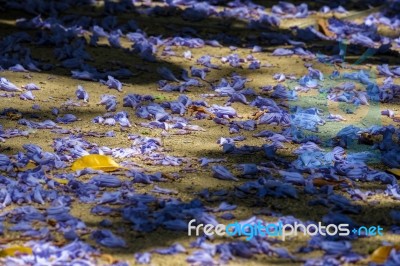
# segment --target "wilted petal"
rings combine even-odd
[[[97,230],[93,232],[91,236],[97,243],[110,248],[124,248],[127,246],[125,240],[120,237],[116,236],[109,230]]]
[[[65,114],[64,116],[60,116],[56,118],[56,122],[59,123],[65,123],[65,124],[74,122],[78,120],[76,116],[72,114]]]
[[[121,82],[110,75],[108,75],[108,79],[107,81],[101,80],[100,81],[102,84],[107,85],[109,89],[115,89],[120,92],[122,91],[122,84]]]
[[[164,67],[158,67],[157,69],[157,73],[164,79],[171,81],[179,81],[174,75],[171,70],[166,67],[162,66]]]
[[[212,166],[213,173],[213,177],[218,178],[216,179],[227,180],[231,180],[238,181],[238,178],[237,178],[230,173],[224,166],[220,165],[215,165],[217,166]]]
[[[142,253],[135,253],[134,258],[135,256],[136,263],[141,264],[149,264],[151,260],[151,254],[149,252],[146,252]]]
[[[84,89],[81,85],[78,85],[78,87],[75,93],[76,93],[77,98],[83,100],[85,102],[89,102],[89,95]]]
[[[174,190],[163,188],[157,187],[159,186],[154,186],[153,190],[151,192],[163,194],[178,194],[178,192]]]
[[[155,249],[151,252],[157,253],[163,255],[172,255],[180,253],[185,253],[186,251],[186,250],[181,244],[177,243],[175,245],[174,243],[171,247],[167,248],[161,248]]]
[[[335,255],[342,254],[346,253],[351,250],[352,247],[350,242],[346,241],[322,241],[321,246],[322,249],[328,254]]]
[[[23,91],[5,78],[4,77],[0,77],[0,90],[2,90],[10,92],[16,92]]]
[[[272,55],[277,56],[288,56],[293,54],[294,52],[291,50],[283,48],[278,48],[276,49],[275,49],[273,53],[272,54]]]
[[[100,187],[120,187],[122,183],[118,178],[112,175],[97,175],[92,178],[91,181],[93,183]]]
[[[37,85],[33,83],[30,83],[22,87],[23,88],[27,90],[40,90],[40,89]]]
[[[214,266],[219,265],[219,263],[213,259],[213,258],[208,252],[201,250],[191,253],[193,254],[187,258],[186,261],[192,265],[201,265]]]
[[[9,71],[16,72],[28,72],[21,64],[17,64],[13,66],[8,69]]]

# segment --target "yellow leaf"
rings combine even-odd
[[[400,169],[394,168],[386,170],[388,171],[388,172],[393,174],[397,176],[400,176]]]
[[[69,183],[69,180],[65,179],[50,177],[49,178],[55,181],[60,184],[64,184],[64,185]]]
[[[83,168],[90,168],[96,170],[101,170],[107,172],[115,171],[119,169],[123,168],[110,157],[105,155],[94,154],[90,154],[82,157],[78,159],[72,164],[71,168],[73,171],[85,169]]]
[[[25,171],[33,169],[37,167],[37,166],[34,162],[30,160],[26,165],[25,167],[19,168],[18,167],[18,171]]]
[[[28,254],[32,254],[32,249],[28,247],[20,246],[13,246],[11,247],[10,247],[0,250],[0,257],[14,256],[18,253]]]
[[[47,178],[55,181],[60,184],[61,184],[65,185],[69,183],[69,180],[60,178],[57,178],[53,176],[52,172],[51,171],[49,175],[47,175]]]
[[[385,262],[388,258],[392,249],[400,250],[400,246],[381,246],[378,248],[370,255],[369,260],[369,261],[374,262],[378,264],[381,264]]]
[[[328,37],[332,37],[332,38],[336,37],[336,34],[329,29],[329,24],[327,19],[321,18],[317,20],[317,23],[321,32]]]

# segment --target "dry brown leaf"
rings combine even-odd
[[[318,27],[319,25],[319,30],[325,35],[328,37],[333,38],[337,37],[336,36],[336,34],[329,29],[329,24],[327,19],[323,18],[319,18],[317,21]]]
[[[329,180],[322,178],[316,178],[312,180],[314,185],[319,187],[324,186],[332,186],[337,187],[343,184],[346,184],[351,186],[352,184],[348,181],[344,179],[338,180]]]
[[[102,254],[100,255],[94,255],[97,257],[101,260],[106,262],[109,265],[111,265],[118,262],[119,260],[115,258],[110,254]]]
[[[396,176],[400,177],[400,169],[394,168],[390,169],[389,169],[386,171]]]
[[[392,249],[400,250],[400,246],[398,245],[394,245],[396,246],[381,246],[378,248],[370,255],[369,260],[371,262],[378,263],[376,264],[381,264],[385,262],[388,258]]]

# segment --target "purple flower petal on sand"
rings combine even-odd
[[[162,255],[172,255],[180,253],[186,253],[186,250],[181,244],[177,243],[176,243],[171,246],[172,247],[164,248],[160,248],[152,250],[153,253],[156,253]]]
[[[397,66],[391,69],[392,74],[393,72],[396,76],[400,76],[400,67],[398,66]]]
[[[159,186],[154,186],[153,190],[151,192],[163,194],[178,194],[178,192],[174,190],[163,188],[157,187]]]
[[[279,125],[286,126],[290,125],[290,118],[288,114],[287,113],[270,112],[263,114],[259,119],[258,124],[266,124]]]
[[[50,129],[59,128],[56,123],[50,120],[46,120],[42,122],[36,122],[30,121],[26,119],[21,119],[18,121],[18,125],[19,124],[25,125],[32,128],[43,129]]]
[[[215,266],[219,265],[219,263],[213,259],[213,258],[208,252],[201,250],[197,251],[195,251],[185,260],[192,265],[200,265]]]
[[[76,116],[71,114],[65,114],[64,116],[60,116],[56,118],[56,122],[59,123],[63,123],[65,124],[74,122],[78,120]]]
[[[346,120],[343,116],[336,114],[329,114],[327,118],[328,121],[340,122],[341,121],[346,121]]]
[[[84,101],[85,102],[89,102],[89,95],[84,89],[81,85],[78,85],[78,87],[75,93],[78,99],[80,99]]]
[[[109,43],[112,48],[120,48],[122,47],[120,41],[120,34],[117,32],[114,32],[110,33],[110,34],[108,38]]]
[[[167,230],[176,231],[187,231],[188,227],[187,221],[186,221],[179,219],[175,219],[173,220],[167,221],[162,223],[163,227]]]
[[[149,264],[151,260],[151,253],[147,252],[143,252],[145,253],[135,253],[134,258],[135,256],[136,263],[141,264]]]
[[[274,247],[272,247],[271,245],[270,250],[274,253],[280,258],[282,258],[294,260],[296,258],[291,254],[290,254],[288,250],[286,248]]]
[[[222,45],[216,40],[206,40],[205,42],[206,44],[211,46],[214,47],[222,47]]]
[[[175,81],[179,82],[179,81],[172,72],[171,70],[166,67],[158,67],[157,70],[157,72],[163,79],[171,81]]]
[[[123,106],[126,107],[131,107],[135,109],[144,101],[154,101],[154,97],[150,95],[149,95],[130,94],[129,94],[125,96],[123,100]]]
[[[86,80],[93,81],[97,80],[97,79],[95,74],[88,71],[80,71],[75,70],[71,71],[72,77],[72,78],[82,80]]]
[[[108,112],[111,112],[116,111],[117,104],[116,97],[117,96],[105,94],[103,95],[101,95],[101,99],[99,103],[97,104],[101,105],[105,105]]]
[[[348,216],[344,214],[340,213],[338,213],[330,212],[322,218],[322,222],[326,224],[335,224],[337,225],[342,223],[345,224],[349,224],[350,226],[351,227],[356,226],[356,223]]]
[[[332,257],[321,257],[323,258],[319,258],[313,259],[315,258],[307,259],[306,259],[303,265],[306,266],[319,266],[326,265],[335,266],[339,266],[343,264],[338,260]]]
[[[278,74],[274,74],[273,78],[279,82],[284,82],[286,80],[286,76],[282,73],[276,73]]]
[[[249,164],[240,164],[236,167],[242,171],[242,175],[245,176],[252,176],[256,175],[259,171],[256,164],[252,164],[248,163]]]
[[[22,87],[23,88],[26,90],[40,90],[40,89],[37,85],[33,83],[30,83]]]
[[[3,171],[9,172],[10,171],[13,169],[13,166],[10,159],[7,155],[1,154],[0,155],[0,170]]]
[[[214,104],[214,106],[213,104],[211,110],[217,117],[222,118],[233,118],[238,116],[237,112],[234,108],[230,107],[225,107]]]
[[[128,116],[127,112],[123,111],[121,112],[116,113],[114,117],[115,121],[119,123],[122,127],[130,127],[132,126],[128,118]]]
[[[373,40],[362,33],[360,32],[356,32],[358,33],[351,34],[350,41],[351,42],[354,44],[362,45],[363,46],[373,48],[377,45],[376,44]]]
[[[107,247],[110,248],[124,248],[127,246],[125,240],[113,234],[110,230],[104,230],[106,229],[102,230],[97,230],[93,232],[91,236],[97,243]]]
[[[393,110],[388,109],[386,110],[381,111],[381,115],[385,115],[391,118],[393,118],[395,114]]]
[[[229,95],[230,97],[230,99],[228,101],[229,104],[234,102],[238,102],[248,105],[249,103],[246,98],[246,96],[241,93],[233,93]]]
[[[126,172],[126,176],[134,178],[133,183],[152,184],[153,183],[150,177],[150,176],[140,172],[131,170],[131,171]]]
[[[276,49],[275,49],[273,53],[272,54],[272,55],[277,56],[288,56],[293,54],[295,53],[291,50],[283,48],[278,48]]]
[[[192,58],[192,54],[190,50],[187,50],[189,51],[185,51],[183,54],[183,57],[186,59],[191,59]]]
[[[121,202],[121,192],[119,191],[115,191],[117,192],[104,192],[102,196],[98,200],[98,204],[105,204],[110,203],[108,204],[115,203],[113,204]],[[114,185],[116,184],[111,184]]]
[[[79,239],[79,235],[73,230],[67,230],[69,231],[65,231],[63,235],[66,240],[73,241]]]
[[[202,69],[194,67],[191,67],[190,70],[191,70],[191,74],[193,77],[197,77],[203,79],[201,80],[205,80],[207,72],[208,72],[208,69],[206,68]]]
[[[212,210],[213,212],[217,212],[230,211],[234,210],[238,207],[236,205],[232,205],[226,202],[220,202],[222,203],[218,206],[220,207],[214,208]]]
[[[229,243],[229,248],[231,253],[236,256],[243,258],[249,258],[253,257],[254,253],[251,249],[250,245],[246,242],[240,241],[236,242]]]
[[[261,46],[255,45],[254,47],[253,45],[252,52],[253,53],[259,53],[263,51],[261,50],[263,50]]]
[[[235,219],[235,215],[234,215],[231,213],[225,213],[223,214],[219,217],[225,220],[231,220]]]
[[[17,64],[13,66],[8,69],[9,71],[16,72],[28,72],[28,70],[26,70],[21,64]]]
[[[108,86],[109,89],[115,89],[120,92],[122,91],[122,83],[120,81],[109,75],[107,81],[101,80],[99,81],[103,84],[107,86]]]
[[[21,94],[20,95],[20,99],[23,100],[34,100],[35,98],[35,97],[31,91],[26,91],[28,92],[25,92]]]
[[[9,230],[12,231],[27,231],[33,228],[32,227],[32,226],[30,222],[27,222],[24,221],[20,222],[15,225],[10,227]]]
[[[351,250],[352,247],[350,242],[346,241],[322,241],[321,244],[321,249],[323,249],[327,254],[334,255],[342,254],[346,253]]]
[[[305,181],[303,176],[300,173],[296,172],[291,172],[287,171],[279,170],[279,174],[284,178],[285,182],[290,183],[297,185],[305,185]]]
[[[385,190],[385,194],[391,196],[396,199],[399,200],[400,200],[400,192],[399,185],[397,184],[395,185],[387,185],[387,189]]]
[[[257,60],[253,60],[255,61],[251,61],[248,67],[248,68],[252,70],[259,69],[260,69],[261,65],[261,62]]]
[[[92,32],[98,36],[101,37],[107,37],[107,39],[109,35],[101,26],[95,25],[94,25],[92,29]]]
[[[4,208],[10,205],[12,202],[11,194],[6,191],[2,191],[4,195],[4,199],[1,203],[0,205],[3,209]]]
[[[215,165],[217,166],[212,166],[213,176],[215,178],[223,180],[229,180],[238,181],[238,177],[237,179],[233,174],[229,172],[230,171],[223,166],[221,165]]]
[[[324,80],[324,76],[322,72],[319,70],[315,69],[311,67],[308,68],[309,73],[309,77],[316,79],[320,79],[318,80],[322,81]]]
[[[94,183],[95,184],[100,187],[120,187],[122,183],[119,178],[116,177],[112,175],[97,175],[92,178],[90,182]]]
[[[45,204],[45,203],[42,196],[41,191],[39,187],[40,186],[37,186],[34,191],[33,197],[33,201],[37,203],[42,204],[42,205]]]
[[[90,212],[93,214],[98,215],[111,215],[109,214],[113,213],[114,209],[110,207],[99,205],[97,205],[93,207]],[[115,201],[111,201],[107,200],[103,203],[113,203]],[[103,204],[100,198],[99,204]]]
[[[204,158],[200,158],[199,161],[201,166],[206,166],[210,163],[218,163],[226,161],[226,159],[211,159],[203,157]]]
[[[197,63],[204,66],[208,68],[216,69],[220,69],[220,67],[216,65],[211,63],[211,56],[207,55],[205,55],[201,57],[197,60]]]
[[[16,92],[23,91],[5,78],[4,77],[0,77],[0,90],[2,90],[10,92]]]

